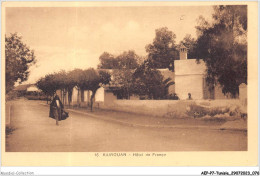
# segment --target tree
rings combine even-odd
[[[120,67],[118,66],[118,62],[115,57],[111,54],[107,52],[105,52],[99,57],[100,63],[98,66],[99,69],[112,69]]]
[[[63,104],[65,104],[65,99],[66,95],[68,92],[68,88],[71,84],[72,82],[73,81],[69,79],[68,74],[65,70],[62,70],[57,73],[54,73],[55,76],[54,77],[56,85],[61,92],[61,97],[60,97]]]
[[[47,97],[47,104],[48,102],[48,96],[53,97],[53,96],[58,88],[59,88],[55,78],[55,74],[49,74],[45,75],[45,77],[41,78],[37,81],[36,85]]]
[[[115,69],[117,70],[113,70],[112,75],[113,75],[113,79],[110,84],[111,85],[117,89],[113,90],[114,95],[121,99],[129,99],[133,92],[133,74],[134,70],[132,69]]]
[[[92,68],[86,70],[84,70],[82,78],[82,88],[85,90],[90,90],[92,93],[90,101],[91,105],[91,112],[93,109],[93,103],[95,95],[97,91],[100,87],[104,85],[109,84],[110,80],[110,74],[104,71],[97,71]]]
[[[136,69],[139,65],[138,66],[138,61],[140,57],[134,52],[136,51],[130,50],[128,51],[126,51],[121,54],[120,55],[116,57],[116,59],[118,63],[118,69]]]
[[[174,70],[174,62],[178,57],[178,53],[176,48],[175,41],[176,35],[166,27],[156,29],[156,35],[154,39],[152,44],[148,44],[146,47],[146,51],[148,54],[148,59],[149,67],[154,68],[167,68],[170,70]]]
[[[24,82],[28,79],[29,71],[29,67],[34,64],[36,63],[34,52],[33,50],[30,50],[28,46],[22,42],[22,37],[18,36],[15,32],[14,34],[10,34],[10,36],[9,37],[5,36],[5,49],[6,67],[5,71],[6,89],[6,93],[13,89],[14,85],[17,81],[20,83]]]
[[[99,57],[100,63],[98,66],[99,69],[124,69],[122,68],[129,69],[133,69],[138,67],[138,62],[140,58],[133,50],[128,50],[130,51],[126,51],[121,54],[117,56],[112,55],[107,52],[105,52]]]
[[[214,20],[212,24],[210,24],[201,17],[199,26],[197,26],[198,36],[197,44],[195,49],[198,57],[199,58],[203,59],[206,64],[207,68],[207,75],[206,79],[209,85],[214,85],[218,82],[222,87],[222,91],[224,94],[229,93],[234,97],[238,94],[239,86],[242,83],[247,83],[247,6],[241,5],[236,6],[216,6],[214,9],[213,20]]]
[[[188,50],[188,59],[195,59],[197,56],[194,48],[196,47],[196,39],[190,36],[192,35],[188,34],[185,34],[187,35],[183,38],[182,42],[181,40],[178,46],[178,51],[182,43]]]
[[[77,76],[77,71],[71,70],[73,71],[69,71],[67,74],[66,80],[66,84],[68,96],[68,100],[69,106],[72,104],[70,104],[72,100],[73,87],[74,89],[75,85],[76,87],[78,82],[77,80],[78,74]],[[79,69],[79,73],[81,72]]]
[[[71,101],[72,91],[74,87],[76,88],[78,93],[77,94],[77,103],[79,107],[80,105],[80,91],[84,89],[84,71],[81,69],[75,69],[73,70],[68,73],[68,77],[69,81],[67,85],[68,91],[70,95],[71,93],[71,96],[69,96],[69,102]]]
[[[124,99],[130,99],[130,97],[132,94],[132,88],[133,80],[132,76],[135,69],[139,66],[138,62],[140,59],[140,58],[134,51],[130,50],[124,52],[118,56],[116,58],[118,62],[118,69],[114,69],[112,73],[113,77],[113,79],[111,82],[112,85],[116,85],[118,87],[113,92],[116,96],[121,98]]]
[[[92,68],[84,70],[80,69],[75,69],[67,73],[64,71],[59,71],[61,72],[46,75],[45,77],[38,80],[36,85],[40,89],[47,95],[49,96],[53,96],[58,89],[61,89],[63,93],[66,92],[71,92],[72,95],[72,90],[76,85],[78,92],[78,101],[79,99],[79,91],[89,90],[92,91],[91,100],[91,110],[92,112],[93,102],[94,98],[97,90],[102,86],[109,83],[111,79],[110,78],[110,74],[104,71],[97,71]],[[71,100],[71,96],[69,96],[69,104]]]
[[[174,82],[172,82],[170,78],[164,79],[162,75],[158,70],[150,68],[149,65],[148,61],[145,61],[140,67],[136,69],[133,75],[133,80],[134,78],[133,85],[133,92],[138,95],[147,97],[149,99],[165,99],[168,95],[168,87],[174,84]]]
[[[139,62],[144,58],[139,57],[133,50],[129,50],[124,52],[117,56],[116,57],[112,55],[105,52],[100,56],[100,60],[101,64],[100,63],[99,68],[108,69],[113,69],[112,76],[113,74],[113,80],[111,81],[111,85],[118,87],[112,91],[117,97],[121,97],[123,99],[129,99],[132,92],[131,86],[132,84],[132,75],[135,69],[139,66]]]
[[[161,97],[165,99],[169,98],[169,88],[170,86],[175,84],[174,80],[173,82],[171,78],[166,78],[168,79],[163,80],[161,85],[162,89],[161,92],[162,90],[162,96]],[[175,95],[177,95],[176,93]]]

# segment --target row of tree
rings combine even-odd
[[[109,83],[111,79],[110,78],[110,74],[104,71],[99,70],[99,71],[95,70],[92,68],[84,70],[80,69],[75,69],[71,71],[67,72],[63,71],[57,72],[59,73],[48,74],[44,77],[38,80],[36,84],[38,88],[42,90],[47,96],[49,96],[53,97],[57,90],[61,90],[62,94],[62,100],[64,104],[64,98],[68,93],[68,101],[69,105],[70,105],[72,98],[72,93],[74,86],[78,91],[78,95],[77,100],[79,104],[80,97],[79,96],[81,90],[81,95],[82,95],[84,95],[84,91],[89,89],[92,93],[90,100],[90,106],[92,111],[94,98],[97,91],[100,87]],[[82,96],[81,99],[83,98],[84,100],[84,97]]]

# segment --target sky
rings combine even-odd
[[[17,32],[22,37],[22,41],[35,51],[37,63],[30,68],[30,74],[28,80],[24,83],[34,83],[41,77],[49,73],[56,72],[60,70],[71,70],[75,68],[85,69],[91,67],[96,68],[99,63],[99,56],[105,51],[115,55],[122,53],[123,51],[134,50],[139,56],[146,56],[145,46],[153,42],[155,35],[155,30],[162,27],[167,27],[176,34],[176,43],[182,40],[186,34],[190,34],[196,38],[196,32],[197,18],[201,15],[210,21],[213,11],[212,6],[163,6],[159,7],[10,7],[6,8],[6,35]]]

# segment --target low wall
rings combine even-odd
[[[190,104],[194,104],[194,103],[198,105],[210,107],[226,107],[234,105],[236,106],[240,106],[241,102],[237,99],[226,99],[224,100],[115,100],[109,104],[107,104],[103,107],[102,108],[119,111],[141,114],[153,116],[165,116],[167,113],[176,112],[179,114],[182,114],[186,112],[187,108]]]

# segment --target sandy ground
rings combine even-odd
[[[6,138],[6,152],[88,152],[133,151],[236,151],[247,150],[247,132],[243,131],[239,131],[200,129],[151,128],[133,127],[111,122],[86,115],[70,112],[70,116],[66,121],[61,121],[59,126],[55,126],[55,120],[48,117],[49,112],[49,108],[38,101],[21,99],[12,102],[11,125],[15,130]],[[107,116],[115,115],[116,112],[107,112]],[[132,114],[125,118],[131,118]]]

